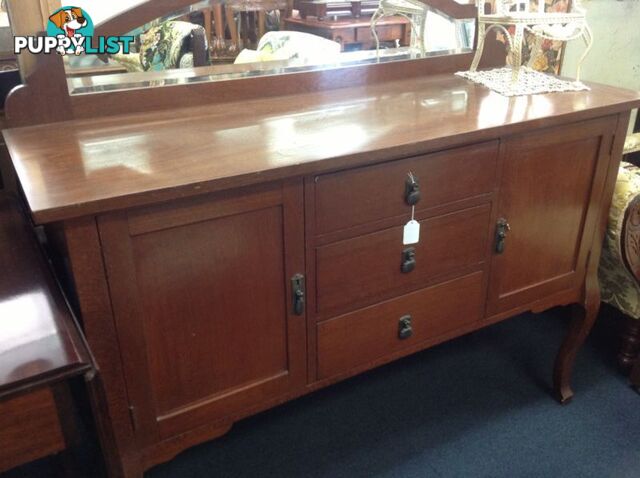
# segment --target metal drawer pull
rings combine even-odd
[[[300,316],[304,314],[305,306],[304,276],[301,274],[297,274],[291,279],[292,285],[293,309],[293,314]]]
[[[500,218],[497,223],[496,230],[496,241],[495,252],[498,254],[503,254],[505,247],[505,243],[506,237],[511,228],[509,224],[506,219]]]
[[[404,340],[408,339],[413,335],[412,322],[412,318],[409,314],[401,318],[399,322],[399,326],[398,335],[399,339]]]
[[[412,174],[414,173],[409,173],[405,185],[405,199],[406,203],[410,206],[414,206],[420,201],[421,197],[419,182],[417,177]]]
[[[415,248],[411,247],[404,249],[402,255],[401,272],[406,274],[411,272],[415,269],[416,265],[416,253]]]

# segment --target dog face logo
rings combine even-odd
[[[49,19],[57,28],[64,31],[67,37],[73,37],[76,35],[76,31],[87,26],[88,22],[81,8],[75,7],[71,7],[66,9],[62,9],[50,16]]]
[[[32,54],[48,54],[57,53],[61,55],[80,55],[84,53],[102,55],[120,53],[129,54],[136,38],[130,35],[114,36],[94,36],[94,24],[87,11],[77,7],[67,6],[58,9],[50,15],[46,31],[46,36],[39,35],[25,36],[14,36],[14,53],[19,54],[26,51]]]
[[[47,31],[48,35],[65,41],[63,46],[62,42],[57,49],[58,53],[62,55],[71,54],[79,55],[85,51],[85,38],[93,35],[93,24],[89,15],[79,7],[72,7],[68,6],[57,10],[50,16]]]

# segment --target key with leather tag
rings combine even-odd
[[[403,244],[406,245],[417,244],[420,239],[420,223],[414,219],[415,207],[412,207],[412,217],[410,221],[404,226],[403,239]]]

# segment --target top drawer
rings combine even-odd
[[[420,198],[415,209],[421,210],[492,192],[495,184],[497,164],[498,140],[470,146],[353,170],[317,176],[315,190],[316,214],[316,234],[325,234],[383,219],[410,213],[410,206],[406,199],[406,181],[411,171],[419,184]]]

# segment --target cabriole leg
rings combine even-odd
[[[618,354],[618,363],[621,369],[626,372],[626,371],[630,370],[635,361],[638,356],[640,349],[640,319],[632,319],[623,315],[622,318],[624,318],[626,322],[624,329],[621,336],[621,343],[620,350]]]
[[[524,37],[524,25],[516,25],[515,33],[513,37],[511,54],[512,52],[512,84],[517,84],[519,77],[520,70],[522,61],[522,49]]]
[[[380,44],[379,37],[376,30],[378,21],[383,15],[380,10],[376,10],[371,20],[370,26],[373,38],[374,38],[376,46],[376,57],[379,61],[380,53]]]
[[[425,9],[422,14],[418,16],[418,20],[417,27],[419,34],[419,39],[418,37],[420,52],[421,56],[424,57],[426,53],[425,43],[426,41],[426,24],[427,12]]]
[[[592,47],[593,43],[593,37],[592,32],[588,25],[586,25],[582,37],[585,43],[586,48],[583,54],[580,58],[578,62],[577,70],[576,75],[576,82],[580,82],[581,73],[582,65],[584,61],[589,53]]]
[[[573,392],[571,388],[571,379],[577,353],[587,337],[593,326],[597,317],[599,309],[599,301],[594,301],[585,306],[579,305],[572,306],[571,319],[569,329],[556,358],[554,373],[554,393],[559,402],[563,404],[568,402],[573,396]]]
[[[478,22],[478,41],[474,58],[469,71],[476,71],[482,56],[485,42],[486,34],[486,24]]]
[[[527,66],[529,68],[534,69],[535,61],[538,56],[542,50],[542,45],[544,40],[542,36],[535,35],[535,41]]]

